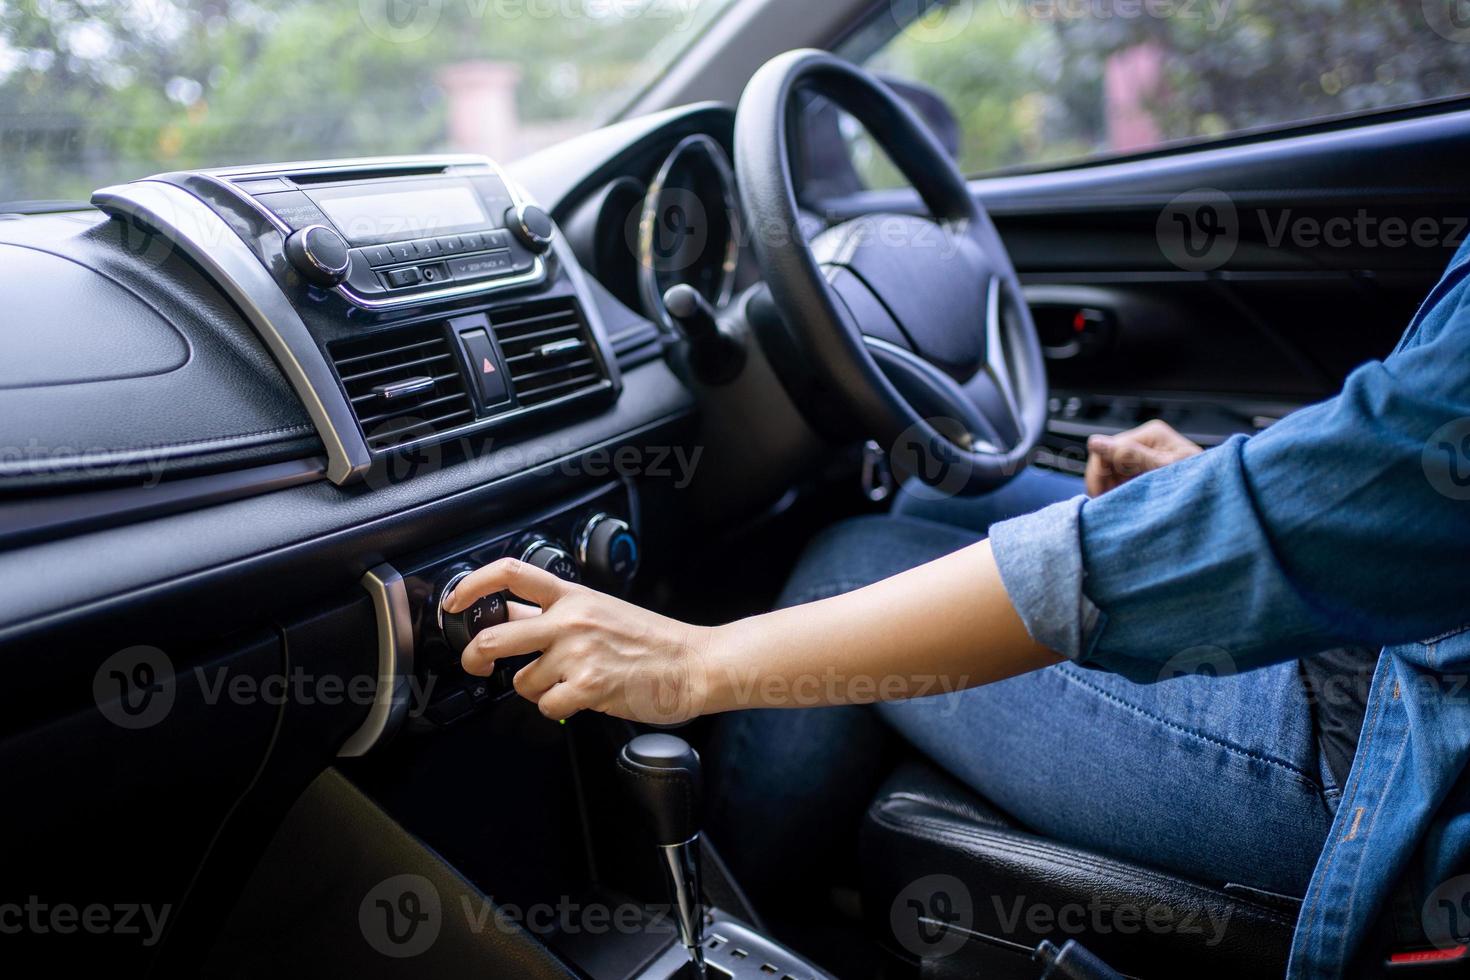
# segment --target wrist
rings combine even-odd
[[[739,651],[745,646],[750,620],[741,620],[719,626],[699,628],[700,635],[692,642],[690,654],[695,663],[690,673],[698,688],[694,694],[701,706],[700,714],[713,714],[750,706],[739,699],[734,679],[738,666],[744,659]]]

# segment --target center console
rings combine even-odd
[[[96,191],[92,203],[122,222],[124,245],[145,257],[178,248],[233,302],[261,338],[306,408],[326,450],[328,478],[341,485],[376,476],[389,480],[451,452],[482,445],[489,434],[559,412],[607,406],[620,392],[618,369],[584,275],[548,216],[484,157],[462,156],[296,164],[168,173]]]

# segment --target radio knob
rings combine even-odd
[[[547,212],[535,205],[522,205],[509,208],[505,214],[505,223],[514,235],[531,251],[538,254],[546,252],[551,246],[555,231],[555,225]]]
[[[349,245],[339,233],[325,226],[317,224],[304,227],[292,233],[286,238],[284,248],[286,257],[296,271],[310,283],[325,287],[334,287],[346,279],[350,266]]]

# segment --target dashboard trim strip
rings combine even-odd
[[[408,713],[411,702],[414,646],[411,615],[405,582],[395,568],[383,563],[365,573],[361,581],[373,602],[378,633],[377,687],[373,703],[361,726],[344,743],[337,753],[339,758],[362,757],[380,742],[392,737]]]
[[[266,344],[308,412],[326,449],[328,478],[339,486],[363,475],[373,460],[329,365],[301,319],[275,281],[234,228],[197,196],[174,184],[152,179],[96,190],[91,202],[102,211],[156,232],[206,270],[238,308]]]

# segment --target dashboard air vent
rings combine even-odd
[[[520,405],[531,406],[546,403],[601,383],[604,379],[585,321],[575,300],[564,298],[498,310],[491,313],[491,322],[505,360],[510,381]]]
[[[441,323],[428,323],[332,344],[328,350],[370,449],[381,452],[474,421],[474,408],[450,340]]]

